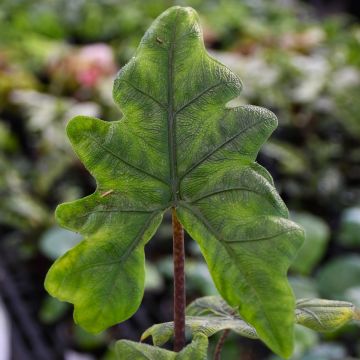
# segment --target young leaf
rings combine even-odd
[[[200,333],[208,337],[213,335],[220,331],[228,329],[233,331],[242,336],[253,339],[257,339],[259,338],[254,327],[237,317],[228,317],[230,318],[207,316],[202,317],[200,316],[186,316],[186,329],[191,331],[194,336]],[[173,335],[173,322],[165,322],[167,323],[156,324],[152,326],[143,333],[141,339],[142,341],[152,335],[153,344],[156,346],[161,346],[171,339]]]
[[[118,360],[142,360],[140,359],[149,360],[207,360],[207,354],[208,340],[206,336],[202,334],[197,334],[191,343],[178,353],[151,346],[150,345],[138,343],[126,340],[121,340],[116,343],[116,352]]]
[[[259,337],[254,327],[242,320],[236,309],[232,308],[219,296],[208,296],[197,299],[188,306],[186,310],[186,326],[193,336],[200,334],[206,335],[208,337],[220,331],[228,329],[233,331],[242,336],[253,339],[258,339]],[[360,321],[360,312],[352,303],[341,301],[337,301],[321,299],[299,299],[296,303],[295,315],[297,324],[304,326],[316,331],[323,332],[327,332],[334,331],[352,320]],[[173,322],[167,322],[153,325],[142,334],[141,341],[152,335],[153,345],[160,346],[167,342],[173,335]]]
[[[296,322],[302,325],[319,332],[328,332],[333,331],[352,320],[360,320],[360,311],[350,302],[319,299],[298,299],[296,306]]]
[[[134,58],[121,70],[116,80],[113,95],[125,115],[120,121],[109,123],[89,117],[78,117],[70,121],[67,131],[75,151],[97,181],[97,191],[88,197],[58,206],[56,214],[59,223],[68,229],[79,232],[85,237],[84,241],[59,259],[50,270],[45,283],[47,289],[52,295],[75,305],[75,320],[89,331],[97,332],[132,315],[139,305],[143,293],[144,271],[144,246],[160,223],[163,212],[170,207],[175,207],[180,220],[187,231],[200,245],[217,288],[230,305],[238,307],[243,318],[255,327],[260,337],[276,352],[285,357],[290,356],[293,345],[294,298],[285,273],[302,242],[303,232],[295,223],[288,220],[288,211],[279,196],[267,171],[255,162],[259,149],[278,124],[274,113],[251,105],[228,109],[225,104],[240,93],[242,83],[229,69],[208,55],[205,49],[196,12],[192,8],[173,7],[162,14],[153,24],[143,38]]]

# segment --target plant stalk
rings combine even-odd
[[[221,352],[226,339],[229,334],[230,330],[228,329],[227,329],[223,331],[223,333],[220,338],[216,346],[216,348],[214,354],[214,360],[220,360],[221,358]]]
[[[174,351],[177,352],[181,351],[185,346],[185,308],[186,304],[185,283],[185,278],[184,267],[185,261],[184,238],[184,230],[177,218],[175,208],[172,208],[172,217],[173,239],[173,253],[174,275]]]

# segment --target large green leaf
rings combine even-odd
[[[46,288],[52,295],[75,304],[75,320],[88,330],[96,332],[127,318],[135,312],[142,298],[144,278],[144,246],[160,223],[163,212],[171,207],[175,207],[180,220],[187,231],[199,244],[218,290],[231,305],[238,307],[243,318],[254,326],[262,340],[276,352],[286,357],[290,355],[293,347],[294,298],[286,278],[287,269],[301,244],[303,235],[302,230],[288,219],[287,209],[277,193],[271,177],[266,170],[255,162],[259,149],[277,126],[277,120],[274,114],[262,108],[251,106],[228,108],[225,104],[240,93],[242,83],[229,69],[208,55],[205,50],[197,14],[192,8],[173,7],[162,14],[145,34],[134,57],[120,72],[115,82],[114,97],[125,116],[119,121],[110,123],[87,117],[78,117],[69,122],[67,132],[76,153],[97,181],[97,191],[85,198],[58,206],[56,216],[61,225],[84,235],[85,240],[58,260],[51,269],[46,280]]]

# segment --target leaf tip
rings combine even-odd
[[[285,359],[289,359],[292,356],[294,348],[294,322],[285,329],[285,326],[276,326],[276,328],[273,328],[274,332],[265,332],[260,329],[256,329],[261,340],[275,353]]]
[[[275,344],[270,344],[273,346],[269,346],[269,343],[268,345],[270,348],[272,350],[277,354],[283,358],[286,359],[290,359],[293,354],[294,346],[294,336],[293,336],[286,338],[286,341],[278,342]]]
[[[272,127],[274,129],[276,129],[278,126],[278,119],[276,115],[271,111],[267,109],[263,108],[262,107],[260,111],[263,113],[263,114],[267,121]]]
[[[61,227],[69,229],[68,222],[69,219],[74,215],[73,213],[67,206],[68,203],[62,203],[57,206],[55,210],[55,219],[56,221]]]
[[[198,16],[198,15],[195,9],[189,6],[185,6],[185,7],[177,5],[171,7],[162,14],[163,15],[165,16],[170,14],[173,13],[177,14],[179,15],[180,13],[188,16]]]
[[[87,116],[83,116],[79,115],[81,116],[76,116],[69,121],[66,127],[66,132],[68,137],[73,145],[77,143],[85,137],[87,138],[88,133],[96,134],[102,126],[100,125],[105,125],[109,124],[108,122],[98,119],[94,117]]]
[[[74,308],[73,315],[74,323],[82,328],[87,332],[93,335],[95,335],[99,334],[105,330],[110,326],[114,324],[109,324],[104,322],[100,319],[95,318],[91,317],[87,317],[88,312],[83,312],[85,311],[75,304],[74,303]]]
[[[144,341],[146,339],[150,336],[152,335],[151,329],[152,331],[153,327],[152,325],[151,327],[144,331],[141,336],[140,338],[140,342]]]
[[[141,335],[140,339],[140,343],[141,342],[148,338],[149,335],[148,335],[146,331]]]
[[[66,127],[66,132],[69,138],[71,139],[79,130],[80,121],[81,123],[85,117],[83,116],[75,116],[75,117],[71,119],[68,123]]]

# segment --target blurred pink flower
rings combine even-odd
[[[80,84],[87,87],[94,87],[102,77],[110,75],[114,73],[116,69],[113,53],[111,48],[105,44],[98,44],[88,45],[81,48],[74,58],[75,61],[74,66],[76,78],[79,83]]]
[[[49,68],[52,77],[65,81],[66,83],[88,88],[95,88],[102,79],[115,73],[117,68],[115,61],[113,52],[110,46],[102,43],[98,43],[76,48],[72,48],[64,54],[62,54],[51,61]]]

